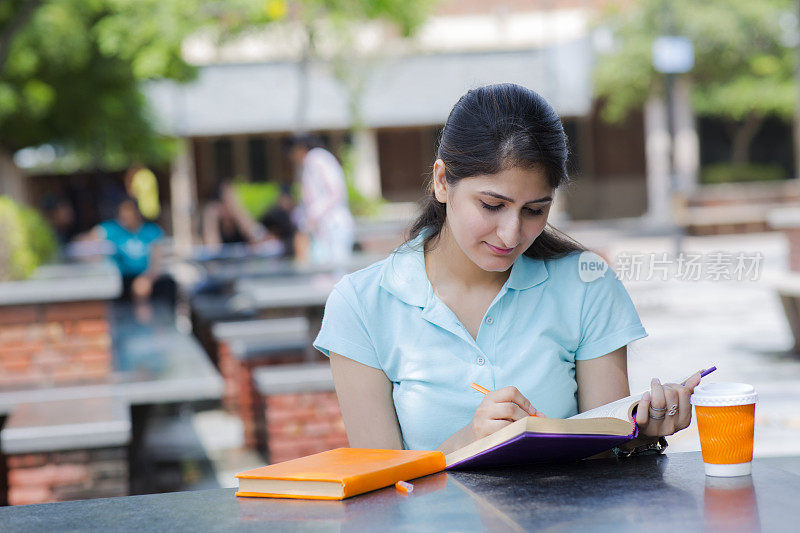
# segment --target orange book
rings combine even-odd
[[[444,453],[436,451],[396,450],[345,448],[339,448],[235,474],[239,481],[237,496],[318,499],[339,500],[392,485],[399,481],[405,481],[444,470],[446,465]]]

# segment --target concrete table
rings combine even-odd
[[[219,373],[208,359],[198,342],[192,336],[177,331],[168,312],[158,308],[154,309],[154,316],[144,318],[134,316],[133,310],[123,305],[114,306],[112,331],[114,358],[114,370],[106,379],[93,383],[59,386],[46,386],[19,388],[0,388],[0,415],[11,412],[16,404],[34,402],[117,397],[131,405],[185,402],[221,398],[224,383]]]
[[[327,273],[307,276],[285,277],[266,280],[242,280],[236,283],[235,289],[238,294],[245,295],[252,301],[253,307],[259,310],[280,309],[286,308],[297,309],[323,306],[336,283],[341,279],[341,275]]]
[[[278,499],[235,498],[233,488],[48,504],[0,509],[0,529],[7,531],[77,530],[86,531],[299,531],[521,531],[546,529],[552,531],[795,531],[800,518],[797,496],[800,491],[800,457],[755,459],[752,476],[731,479],[705,478],[699,452],[635,458],[618,462],[614,459],[494,470],[440,473],[414,481],[414,492],[405,496],[391,487],[339,502]]]
[[[118,296],[121,291],[121,279],[115,266],[109,260],[90,263],[78,263],[43,265],[38,268],[30,278],[22,281],[9,281],[0,283],[0,306],[17,305],[46,302],[61,302],[99,300],[107,300]]]
[[[340,269],[328,264],[300,263],[292,260],[280,258],[264,258],[250,255],[242,257],[198,259],[184,261],[184,264],[196,270],[196,277],[217,285],[226,285],[242,279],[264,279],[296,276],[300,277],[330,273]],[[343,268],[346,272],[352,272],[366,267],[375,262],[385,258],[388,254],[355,253]]]

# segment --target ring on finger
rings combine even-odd
[[[678,405],[677,404],[673,404],[670,408],[670,409],[667,413],[668,416],[672,416],[676,414],[678,409]]]
[[[651,405],[649,408],[651,410],[657,412],[663,412],[667,410],[667,408],[656,408]]]
[[[659,416],[655,416],[653,412],[654,411],[658,412],[661,411],[666,411],[666,408],[662,409],[654,408],[652,406],[648,409],[650,409],[650,413],[649,414],[651,419],[656,420],[662,420],[666,417],[663,413]]]

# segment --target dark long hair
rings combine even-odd
[[[451,111],[440,136],[437,155],[445,164],[445,177],[448,184],[454,184],[462,179],[480,175],[493,175],[510,168],[543,169],[549,184],[554,190],[569,184],[566,164],[568,155],[567,140],[560,118],[549,104],[534,91],[518,85],[509,83],[484,86],[470,90],[460,98]],[[558,258],[575,251],[586,251],[584,246],[548,224],[524,254],[535,259]],[[411,240],[417,237],[427,228],[431,230],[424,240],[425,247],[437,240],[446,219],[446,205],[435,198],[432,176],[429,182],[429,193],[422,205],[422,211],[409,230]]]

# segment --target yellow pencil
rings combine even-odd
[[[485,395],[491,392],[487,389],[475,383],[471,383],[471,387],[477,391]]]

